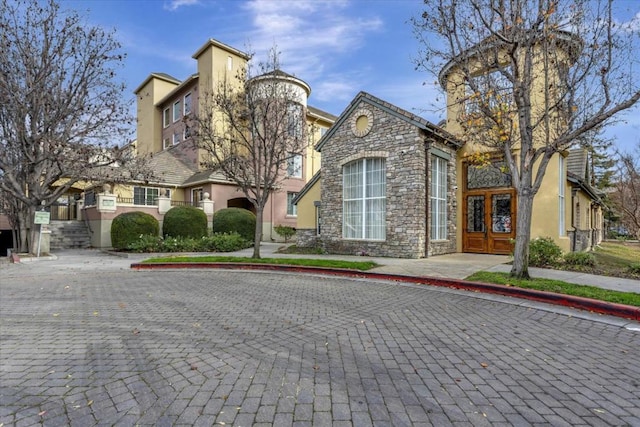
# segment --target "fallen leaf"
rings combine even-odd
[[[99,312],[98,311],[94,311],[93,314],[94,316],[98,316],[99,314]]]
[[[140,331],[136,328],[134,328],[132,332],[135,336],[136,335],[140,333]]]
[[[118,304],[119,308],[123,309],[127,307],[125,303],[121,302],[119,303]]]
[[[48,412],[45,410],[42,411],[37,414],[42,417],[43,416]]]
[[[484,362],[482,362],[481,365],[483,368],[487,368],[488,366],[488,364]]]
[[[58,317],[59,315],[59,313],[55,313],[54,312],[53,317]]]
[[[595,412],[600,413],[605,413],[605,411],[600,409],[594,409]]]
[[[92,400],[88,401],[87,406],[91,406],[94,402],[95,401]]]
[[[190,367],[191,370],[198,370],[198,367],[194,364],[193,363]]]

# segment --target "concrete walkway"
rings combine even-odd
[[[275,252],[283,245],[275,243],[262,243],[261,248],[261,256],[266,257],[322,258],[355,261],[373,260],[382,266],[370,270],[379,273],[424,277],[432,277],[458,279],[464,279],[477,271],[510,272],[511,266],[507,263],[511,260],[510,256],[461,253],[442,255],[420,259],[379,258],[373,257],[338,255],[315,255],[283,254]],[[532,277],[560,280],[569,283],[593,286],[618,291],[640,293],[640,280],[595,275],[583,273],[530,267],[529,272]],[[251,256],[253,249],[247,249],[232,254],[243,256]]]

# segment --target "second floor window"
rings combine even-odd
[[[165,108],[163,112],[163,127],[165,127],[165,128],[169,126],[171,122],[170,117],[170,110],[169,108]]]
[[[298,193],[292,192],[288,192],[287,195],[287,215],[292,216],[297,216],[297,205],[293,204],[293,201],[297,194]]]
[[[491,109],[494,109],[501,106],[508,106],[513,104],[512,99],[512,84],[505,74],[511,74],[511,67],[504,67],[504,68],[476,76],[472,78],[473,82],[466,85],[465,101],[465,112],[472,113],[481,111],[481,106],[486,106]]]
[[[184,114],[185,116],[189,114],[191,111],[191,93],[189,93],[184,96]]]
[[[287,167],[287,176],[289,177],[302,178],[302,155],[298,154],[294,154],[292,153],[288,160]]]
[[[180,101],[178,101],[173,104],[173,121],[175,122],[180,119],[181,115],[181,105]]]

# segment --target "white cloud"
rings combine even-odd
[[[383,21],[377,17],[362,18],[350,15],[349,3],[343,0],[335,1],[318,1],[304,0],[300,1],[254,0],[246,4],[244,8],[249,14],[254,28],[246,36],[250,38],[252,46],[258,60],[264,59],[266,52],[275,45],[282,54],[280,58],[284,70],[304,78],[312,78],[330,62],[332,55],[343,54],[354,50],[363,44],[366,36],[372,32],[379,31],[383,26]]]
[[[183,6],[190,6],[194,5],[199,4],[199,0],[172,0],[168,2],[165,2],[163,7],[165,10],[174,11]]]
[[[640,32],[640,12],[639,10],[629,21],[621,22],[620,21],[619,25],[624,31],[632,33],[637,32],[635,33]]]

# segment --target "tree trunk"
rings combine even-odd
[[[518,208],[516,218],[516,236],[514,250],[514,258],[510,275],[512,277],[523,279],[529,279],[528,267],[529,263],[529,245],[531,234],[530,226],[531,228],[532,211],[534,195],[530,190],[519,192],[518,197]]]
[[[263,224],[263,214],[264,206],[256,207],[256,226],[254,238],[254,248],[252,258],[257,259],[261,258],[260,253],[260,244],[262,236]]]

